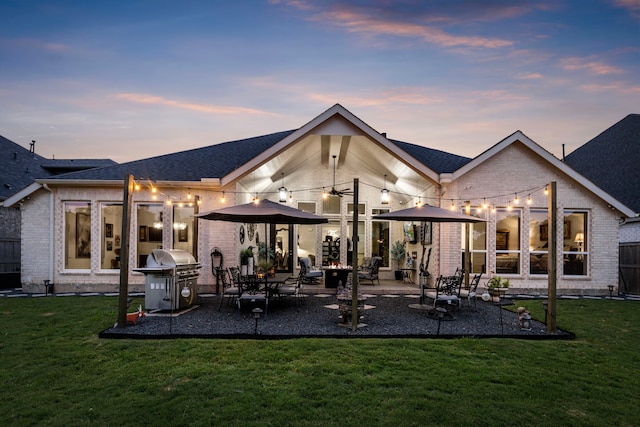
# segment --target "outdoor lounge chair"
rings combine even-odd
[[[300,257],[299,261],[301,269],[300,276],[303,284],[319,284],[319,278],[322,278],[323,274],[322,270],[312,269],[310,261],[308,257]]]
[[[378,281],[378,285],[380,285],[378,274],[379,268],[382,262],[382,257],[372,257],[370,266],[366,267],[362,266],[358,272],[358,280],[367,280],[371,281],[371,284],[374,285],[374,280]]]

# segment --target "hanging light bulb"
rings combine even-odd
[[[389,204],[389,192],[386,188],[386,180],[387,176],[388,175],[384,174],[384,187],[381,191],[381,204],[385,205],[388,204]]]
[[[221,199],[220,198],[221,203],[225,203],[226,199],[225,198],[225,193],[223,190],[222,194]]]
[[[285,186],[284,188],[284,178],[283,180],[284,173],[281,173],[282,184],[280,188],[279,189],[279,202],[282,203],[286,202],[287,198],[287,190]]]
[[[532,204],[532,200],[531,195],[528,195],[527,199],[526,201],[527,205],[531,205]]]
[[[420,197],[418,197],[418,201],[416,203],[416,207],[422,207],[422,202]]]
[[[170,198],[169,199],[168,197],[166,202],[167,206],[171,206],[172,204],[172,202]]]
[[[253,203],[257,205],[258,203],[259,205],[259,200],[257,196],[257,194],[256,194],[253,199]]]
[[[450,209],[451,211],[455,211],[456,209],[454,201],[452,199]]]
[[[292,192],[289,192],[289,203],[292,204],[293,202],[293,197]]]
[[[323,186],[322,194],[322,198],[325,199],[328,197],[328,193],[327,193],[325,188]]]
[[[484,197],[483,202],[481,206],[483,210],[484,210],[488,209],[488,205],[486,201],[486,197],[485,199]]]
[[[548,186],[545,186],[544,193],[546,195],[550,194],[549,193]]]
[[[510,200],[508,203],[507,210],[510,211],[512,210],[512,204]]]
[[[138,191],[140,190],[140,184],[136,182],[134,186],[135,190]]]
[[[519,204],[520,201],[518,197],[517,193],[515,193],[515,197],[513,201],[515,205],[516,204]]]

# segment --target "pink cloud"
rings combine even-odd
[[[577,58],[567,58],[561,61],[563,68],[570,71],[581,70],[586,70],[594,74],[599,75],[620,74],[624,72],[621,69],[598,61],[592,60],[589,58]]]
[[[182,109],[206,113],[221,114],[245,114],[260,115],[275,116],[275,114],[266,111],[243,107],[224,106],[193,103],[168,99],[154,95],[130,93],[122,93],[114,95],[115,98],[125,100],[133,103],[166,106]]]
[[[433,27],[392,20],[379,19],[355,12],[343,10],[327,12],[315,17],[314,20],[321,20],[327,22],[333,22],[350,32],[374,35],[389,35],[393,36],[418,38],[430,43],[447,47],[466,47],[499,48],[513,45],[513,41],[495,38],[488,38],[473,36],[457,36]]]

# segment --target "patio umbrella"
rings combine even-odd
[[[447,222],[469,223],[486,222],[486,220],[445,209],[429,205],[421,205],[414,207],[386,213],[374,216],[373,219],[380,220],[418,221],[425,222],[436,222],[440,223]],[[420,304],[421,306],[424,298],[424,290],[422,280],[420,281],[421,293]],[[469,259],[469,255],[465,250],[465,259]],[[421,259],[421,269],[423,264],[423,259]],[[422,257],[424,259],[424,250]]]
[[[382,220],[420,221],[431,222],[461,222],[465,223],[486,222],[486,220],[437,207],[428,205],[422,205],[414,207],[386,213],[374,216],[373,219]]]
[[[264,199],[258,203],[251,202],[246,204],[227,207],[212,211],[196,215],[196,217],[209,220],[215,220],[240,223],[254,223],[297,224],[315,224],[328,223],[327,219],[298,209]]]
[[[238,223],[265,223],[265,239],[267,235],[266,230],[266,224],[316,224],[327,223],[328,219],[287,206],[283,204],[274,202],[265,199],[257,203],[252,202],[245,204],[232,206],[196,215],[195,216],[202,219],[224,221]]]

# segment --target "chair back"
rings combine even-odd
[[[245,293],[251,295],[255,295],[259,293],[261,289],[261,282],[257,275],[248,275],[243,277],[242,275],[240,287],[239,285],[240,295]]]
[[[382,263],[382,258],[380,257],[374,257],[372,258],[371,267],[371,274],[377,276],[378,274],[379,269]]]
[[[310,261],[308,257],[303,257],[299,259],[299,262],[301,267],[301,271],[304,277],[311,269]]]
[[[462,276],[455,275],[453,276],[444,276],[440,275],[436,284],[437,290],[437,294],[442,295],[456,296],[460,296],[461,287],[462,283]]]
[[[480,278],[481,278],[481,274],[476,274],[471,281],[469,290],[470,294],[472,293],[476,294],[475,293],[479,284]]]

